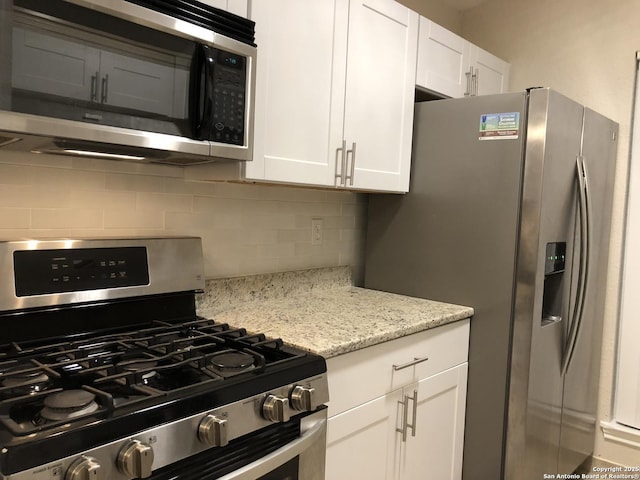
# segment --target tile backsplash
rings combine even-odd
[[[361,277],[366,211],[366,195],[349,192],[264,185],[189,181],[183,179],[183,168],[14,152],[0,152],[0,238],[83,237],[166,235],[193,235],[202,237],[205,257],[205,274],[209,279],[342,265],[352,266],[355,282]],[[311,245],[311,221],[321,217],[323,229],[321,245]]]

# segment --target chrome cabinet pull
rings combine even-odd
[[[346,167],[345,157],[346,147],[346,140],[342,140],[342,146],[336,149],[336,170],[335,176],[337,185],[344,185],[346,181],[345,179]],[[339,161],[339,155],[341,152],[340,159]]]
[[[109,78],[108,74],[102,79],[101,86],[101,103],[107,103],[108,95],[108,82]]]
[[[349,158],[349,153],[351,153],[351,162],[350,173],[344,177],[345,186],[348,180],[350,186],[353,186],[354,175],[355,171],[356,151],[356,142],[352,142],[352,148],[346,152],[346,159],[348,164]]]
[[[351,187],[353,184],[355,172],[356,154],[356,142],[353,143],[352,152],[352,162],[351,166],[350,183]]]
[[[402,433],[402,441],[406,443],[408,430],[411,429],[411,437],[416,437],[417,404],[418,394],[417,389],[413,389],[413,397],[405,394],[402,401],[398,401],[398,404],[402,406],[402,428],[396,428],[396,432]],[[412,422],[409,424],[409,401],[413,401],[412,414]]]
[[[477,68],[473,68],[472,66],[472,95],[477,97],[478,93],[478,89],[479,69]]]
[[[471,92],[471,71],[472,67],[470,67],[470,70],[466,72],[465,71],[466,81],[466,89],[464,93],[464,96],[470,96]]]
[[[96,74],[91,76],[91,85],[90,100],[93,101],[97,101],[97,88],[98,76],[98,72],[96,72]]]
[[[393,365],[393,371],[397,371],[425,362],[429,360],[429,357],[414,357],[414,360],[400,365]]]
[[[402,422],[401,420],[402,428],[396,428],[396,432],[402,433],[402,442],[406,442],[407,438],[408,422],[408,415],[409,397],[405,394],[402,401],[398,401],[398,404],[402,406]]]
[[[407,396],[407,400],[411,400],[413,402],[412,415],[412,422],[410,425],[407,418],[407,426],[411,429],[411,433],[412,437],[416,437],[416,420],[417,416],[418,396],[418,392],[415,388],[413,392],[413,397]]]

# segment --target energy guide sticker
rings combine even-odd
[[[513,139],[517,139],[519,134],[519,128],[520,112],[503,113],[483,114],[480,116],[479,135],[479,140],[490,140]]]

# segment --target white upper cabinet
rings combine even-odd
[[[418,15],[393,0],[348,0],[304,2],[293,0],[273,0],[269,2],[253,2],[251,16],[256,23],[256,41],[259,45],[256,78],[254,161],[245,165],[245,179],[387,191],[407,191],[409,177]]]
[[[465,40],[461,37],[421,16],[420,22],[416,81],[416,85],[443,96],[456,98],[472,95],[486,95],[506,92],[508,87],[509,64]]]
[[[350,6],[344,125],[343,138],[346,142],[344,173],[344,187],[361,189],[404,192],[408,191],[413,120],[417,40],[419,15],[394,1],[384,0],[352,0]]]
[[[471,66],[474,70],[472,74],[473,85],[474,89],[472,94],[477,95],[486,95],[507,92],[508,88],[509,63],[504,61],[484,50],[474,45],[470,45],[470,62]]]
[[[469,55],[469,43],[462,38],[425,18],[420,16],[419,38],[417,64],[416,85],[445,96],[455,98],[464,96],[468,89]]]
[[[199,0],[203,3],[220,9],[225,10],[240,16],[247,18],[248,16],[248,0]]]
[[[253,2],[251,16],[256,23],[256,42],[259,46],[256,73],[256,94],[253,161],[245,164],[245,176],[249,179],[331,186],[335,185],[335,152],[342,139],[342,127],[344,87],[344,72],[346,60],[346,38],[334,38],[334,25],[339,21],[346,37],[347,2],[318,1],[304,2],[297,0],[271,0],[267,2]]]

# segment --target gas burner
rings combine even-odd
[[[147,385],[150,379],[156,376],[157,372],[153,368],[157,366],[158,362],[157,361],[144,358],[138,359],[131,359],[119,363],[118,366],[122,371],[129,372],[145,372],[140,375],[141,383]]]
[[[5,371],[0,377],[0,384],[16,394],[34,394],[46,389],[49,386],[50,380],[49,376],[41,370],[36,368],[29,368],[22,365],[17,365]]]
[[[226,350],[209,356],[209,369],[223,377],[228,377],[251,370],[255,368],[255,360],[254,356],[244,352],[236,350]]]
[[[130,359],[118,363],[118,367],[124,371],[134,372],[139,371],[145,370],[149,370],[157,366],[158,362],[154,360],[143,358],[138,359]]]
[[[36,246],[22,242],[0,242],[0,264],[14,267],[13,275],[4,271],[7,282],[0,282],[0,324],[12,326],[0,331],[0,479],[48,476],[71,478],[100,476],[103,469],[109,478],[180,477],[196,478],[234,476],[235,471],[296,441],[308,427],[318,428],[319,448],[323,447],[325,410],[323,404],[329,399],[324,359],[284,345],[282,341],[198,316],[195,294],[205,287],[201,242],[192,238],[138,239],[39,241]],[[277,476],[279,472],[307,478],[289,461],[266,476]]]
[[[44,400],[44,407],[40,413],[43,419],[54,421],[63,421],[73,419],[96,411],[99,407],[95,399],[95,395],[85,390],[74,389],[72,390],[65,390],[48,395]]]

